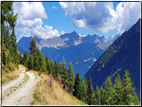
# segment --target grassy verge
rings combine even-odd
[[[48,83],[50,81],[49,78],[50,80],[49,76],[45,75],[46,74],[41,74],[42,79],[41,81],[37,83],[36,88],[36,89],[33,95],[34,99],[32,103],[32,105],[83,105],[85,104],[81,101],[77,99],[73,96],[69,94],[66,90],[64,90],[58,82],[53,79],[52,82],[53,84],[51,88]]]
[[[14,64],[10,64],[9,66],[2,66],[2,83],[6,82],[7,81],[12,80],[19,77],[19,73],[17,67],[16,68]]]

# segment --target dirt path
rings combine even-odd
[[[2,105],[30,105],[33,99],[33,91],[34,93],[36,83],[42,78],[38,77],[35,77],[34,73],[30,72],[26,72],[26,74],[30,77],[24,82],[23,82],[25,70],[22,70],[22,73],[20,73],[20,77],[18,79],[14,80],[3,86],[2,87]]]

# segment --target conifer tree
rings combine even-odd
[[[101,104],[101,100],[100,93],[98,86],[96,87],[95,96],[95,101],[96,105],[100,105]]]
[[[34,64],[33,67],[34,65],[34,70],[39,71],[40,70],[40,66],[39,62],[40,64],[39,57],[37,56],[33,56],[34,60]]]
[[[27,69],[32,70],[34,65],[33,55],[29,55],[28,65],[27,63],[28,67],[29,68]]]
[[[104,91],[105,95],[105,104],[107,105],[111,105],[112,103],[112,91],[113,93],[112,83],[110,78],[109,75],[105,83],[105,87]]]
[[[91,77],[89,77],[88,85],[88,89],[87,102],[90,106],[91,105],[95,104],[95,98],[94,89],[93,89]]]
[[[68,68],[68,92],[72,94],[74,90],[73,88],[74,84],[74,73],[72,67],[72,65],[71,62]]]
[[[136,92],[135,91],[134,98],[134,105],[140,105],[140,103],[137,96]]]
[[[122,87],[120,75],[118,73],[118,75],[115,80],[114,88],[113,97],[112,95],[113,104],[116,105],[122,105]]]
[[[105,97],[103,88],[101,86],[100,91],[100,93],[101,105],[104,105],[105,103]]]
[[[4,48],[3,47],[2,54],[2,63],[5,65],[7,65],[7,60],[6,51],[5,53],[6,49]]]
[[[87,103],[87,95],[88,87],[86,77],[84,78],[82,78],[81,91],[80,90],[81,94],[81,99],[83,102]]]
[[[51,69],[51,65],[49,60],[47,56],[45,58],[46,64],[46,68],[48,72],[48,74],[51,74],[52,70]]]
[[[124,105],[129,105],[133,104],[134,98],[134,91],[136,89],[132,87],[133,84],[130,77],[128,76],[130,75],[126,69],[125,72],[125,73],[122,84],[122,100]]]
[[[39,71],[42,72],[46,72],[47,74],[46,70],[47,72],[46,66],[46,62],[44,56],[42,55],[43,56],[39,56],[39,68],[40,66]]]
[[[81,95],[81,84],[80,79],[79,72],[78,72],[75,78],[74,88],[73,95],[77,97],[76,98],[80,99],[81,97],[80,93]]]
[[[29,47],[30,51],[31,56],[32,55],[36,55],[37,50],[36,43],[34,39],[33,37],[30,43],[30,49]]]
[[[63,71],[62,77],[63,87],[64,88],[67,90],[68,90],[69,84],[68,78],[68,74],[66,70],[66,67]]]
[[[26,61],[28,57],[27,53],[26,52],[25,50],[23,57],[23,64],[26,65]]]

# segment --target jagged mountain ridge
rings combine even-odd
[[[23,37],[19,40],[17,44],[21,47],[27,51],[29,51],[28,47],[29,47],[30,42],[32,39],[33,38],[35,39],[37,46],[40,50],[45,47],[52,48],[64,47],[68,47],[81,44],[82,43],[86,43],[84,42],[90,43],[94,43],[98,44],[99,43],[103,43],[105,40],[104,36],[100,37],[97,35],[93,35],[91,36],[89,35],[85,37],[81,37],[74,31],[70,33],[66,33],[62,35],[59,37],[55,37],[46,39],[40,38],[40,37],[36,35],[29,37]],[[26,46],[25,44],[26,41]]]
[[[81,78],[86,72],[93,64],[95,62],[108,46],[109,45],[104,42],[105,40],[104,36],[101,37],[97,35],[87,35],[86,37],[82,37],[78,35],[74,30],[73,32],[64,34],[59,37],[55,37],[46,39],[40,38],[40,37],[36,35],[29,37],[25,37],[21,38],[17,44],[18,44],[18,49],[23,55],[24,51],[24,48],[29,54],[30,41],[34,38],[38,47],[43,55],[45,56],[47,55],[50,60],[55,61],[55,60],[61,62],[63,61],[63,57],[65,58],[67,66],[68,66],[71,61],[74,71],[75,75],[79,70]]]

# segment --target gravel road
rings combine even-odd
[[[9,83],[2,85],[2,105],[30,105],[33,99],[33,93],[35,89],[36,83],[42,79],[40,77],[36,77],[33,72],[25,72],[25,69],[20,67],[20,68],[22,72],[20,72],[20,77],[15,80],[10,81]],[[24,73],[26,73],[29,77],[29,79],[27,81],[23,82],[24,80],[23,81],[24,77]]]

